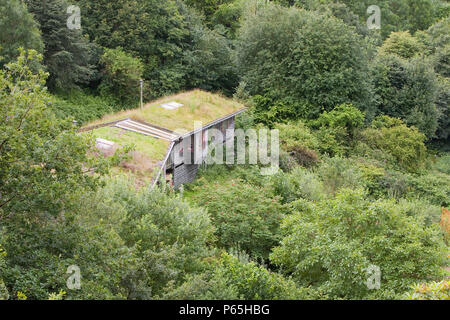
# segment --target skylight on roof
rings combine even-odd
[[[183,106],[184,105],[176,102],[170,102],[165,104],[160,105],[160,107],[165,108],[163,109],[173,110]]]

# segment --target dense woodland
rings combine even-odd
[[[450,218],[441,220],[442,208],[450,208],[450,4],[443,0],[289,0],[269,1],[247,0],[0,0],[0,299],[449,299]],[[94,139],[77,134],[77,127],[106,114],[139,106],[139,79],[144,79],[144,100],[149,101],[162,96],[196,88],[218,93],[243,102],[249,109],[238,118],[238,128],[278,128],[281,142],[280,169],[274,176],[260,175],[260,165],[215,165],[204,168],[196,181],[177,191],[168,186],[137,188],[129,176],[110,174],[110,168],[127,156],[127,149],[107,159],[93,156]],[[367,29],[367,7],[375,4],[381,8],[381,30]],[[81,290],[67,290],[68,266],[78,265],[82,274]],[[380,289],[372,291],[366,284],[368,265],[377,265],[381,271]],[[68,5],[81,7],[81,29],[68,29]]]

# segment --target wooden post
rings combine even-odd
[[[143,81],[141,78],[140,83],[140,108],[143,108]]]

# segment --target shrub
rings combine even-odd
[[[390,165],[397,166],[411,172],[419,171],[425,162],[426,156],[425,135],[420,132],[414,127],[409,127],[404,124],[385,116],[381,118],[374,120],[372,127],[367,129],[361,133],[362,140],[368,144],[371,148],[378,149],[392,156],[395,162]]]
[[[100,90],[116,97],[123,103],[128,103],[132,104],[138,102],[139,92],[139,81],[142,77],[144,67],[140,59],[134,57],[124,52],[122,48],[119,47],[115,49],[105,49],[105,52],[99,62],[104,65],[103,72],[103,80],[100,87]]]
[[[440,282],[423,283],[412,286],[412,290],[405,294],[405,298],[409,300],[450,300],[450,280],[444,280]]]
[[[324,199],[326,195],[324,185],[317,175],[310,171],[304,169],[300,167],[296,167],[291,173],[287,174],[273,175],[273,186],[275,194],[276,194],[282,197],[285,204],[299,199],[305,199],[314,201],[318,201]]]
[[[373,67],[373,75],[377,105],[376,115],[380,114],[398,118],[405,121],[407,125],[417,127],[429,139],[434,137],[437,127],[439,114],[435,103],[438,90],[438,81],[432,65],[428,60],[419,57],[406,60],[394,55],[379,55],[374,62]]]
[[[236,248],[243,251],[248,254],[253,258],[267,258],[272,247],[278,243],[279,237],[279,225],[280,221],[287,210],[284,206],[279,203],[279,197],[270,197],[270,190],[266,187],[257,187],[244,182],[239,178],[219,182],[211,183],[201,187],[193,187],[193,194],[192,199],[196,204],[206,208],[211,216],[212,222],[215,227],[219,245],[227,249],[232,248]]]
[[[77,121],[79,125],[98,119],[107,114],[112,113],[121,109],[121,106],[107,98],[91,95],[80,90],[75,90],[65,93],[61,93],[55,96],[55,101],[51,105],[52,110],[58,118],[62,119],[71,118]]]
[[[317,118],[319,119],[310,122],[311,126],[319,130],[316,134],[321,143],[319,148],[331,156],[338,155],[342,155],[348,153],[349,149],[353,146],[356,133],[361,129],[364,123],[364,113],[363,113],[352,105],[347,104],[343,104],[336,107],[330,112],[324,112]]]
[[[297,121],[283,124],[279,123],[275,124],[274,129],[279,129],[279,137],[282,144],[288,150],[293,147],[299,146],[303,146],[310,149],[315,150],[319,147],[319,143],[308,127],[300,120]]]
[[[315,118],[324,110],[328,111],[338,104],[351,103],[362,109],[371,106],[370,92],[371,88],[368,76],[368,47],[366,42],[355,32],[354,28],[347,25],[342,21],[334,17],[296,8],[284,8],[270,3],[258,9],[258,14],[250,13],[244,18],[238,39],[237,52],[238,67],[242,74],[242,78],[250,95],[261,95],[269,97],[275,101],[281,101],[288,109],[288,113],[294,112],[295,119],[302,117]],[[273,115],[272,109],[266,109]]]
[[[450,206],[450,176],[442,173],[428,173],[426,174],[414,177],[411,180],[411,188],[410,195],[421,198],[426,199],[431,203],[435,205],[442,206]]]
[[[344,189],[333,199],[314,204],[300,200],[296,205],[298,212],[285,218],[282,227],[284,237],[280,245],[273,250],[271,261],[279,265],[285,274],[292,276],[299,286],[310,286],[314,289],[328,293],[332,299],[340,298],[355,299],[374,298],[391,299],[397,297],[419,279],[441,276],[441,265],[445,262],[446,249],[442,241],[437,226],[424,227],[418,219],[406,215],[394,200],[381,200],[373,201],[367,200],[364,191]],[[370,265],[379,266],[381,273],[380,289],[371,291],[366,284],[371,274],[367,269]]]
[[[445,174],[450,175],[450,153],[448,153],[437,158],[437,159],[433,166],[434,169],[439,171],[440,172]]]
[[[199,275],[189,277],[183,285],[170,292],[163,297],[165,299],[220,299],[267,300],[273,300],[306,299],[310,297],[311,290],[297,287],[295,283],[279,274],[269,271],[263,267],[253,262],[241,262],[235,257],[229,254],[223,253],[218,260],[213,261],[209,270]]]
[[[394,32],[390,34],[383,44],[379,49],[380,54],[386,55],[389,54],[393,54],[403,58],[408,59],[413,57],[424,52],[425,46],[417,39],[410,34],[408,30],[404,32]]]
[[[326,191],[330,194],[335,195],[339,189],[346,187],[348,188],[352,187],[353,188],[361,187],[364,185],[364,181],[362,179],[362,174],[358,166],[354,165],[352,161],[344,158],[338,157],[325,159],[317,169],[317,173],[322,180]]]
[[[298,121],[294,123],[275,124],[274,129],[279,129],[279,136],[282,147],[284,149],[290,154],[290,156],[296,160],[299,165],[306,167],[310,167],[316,164],[319,160],[318,156],[315,150],[319,149],[319,143],[317,139],[310,131],[302,121]]]

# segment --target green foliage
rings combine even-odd
[[[334,196],[340,189],[345,188],[356,188],[364,186],[364,182],[362,179],[362,174],[360,169],[350,160],[345,158],[338,157],[334,157],[325,159],[318,168],[317,172],[319,176],[322,180],[326,191],[330,194]]]
[[[367,77],[368,57],[368,45],[352,28],[336,18],[294,8],[287,9],[271,4],[259,8],[256,14],[247,14],[240,31],[237,52],[238,67],[247,91],[252,95],[263,95],[273,100],[268,106],[275,105],[277,101],[281,101],[296,118],[305,117],[316,117],[324,110],[331,110],[334,106],[344,103],[352,103],[360,109],[369,108],[371,104],[369,93],[371,87]],[[271,115],[276,116],[272,109],[266,109]]]
[[[219,183],[211,183],[208,188],[193,187],[194,194],[191,198],[196,204],[206,208],[211,216],[212,222],[215,227],[219,245],[225,248],[236,248],[245,252],[254,258],[267,258],[271,248],[279,241],[279,223],[287,209],[279,203],[279,198],[266,195],[269,191],[264,187],[259,188],[243,182],[241,179],[233,179]]]
[[[5,115],[0,121],[0,178],[2,182],[0,186],[0,216],[5,217],[12,213],[33,211],[56,215],[64,206],[67,198],[75,191],[84,186],[95,186],[96,178],[84,174],[85,170],[91,168],[101,171],[94,159],[90,158],[87,154],[92,142],[81,136],[75,134],[75,130],[70,121],[58,121],[48,107],[51,99],[43,86],[47,75],[41,71],[37,74],[33,74],[29,67],[34,61],[41,61],[34,50],[27,53],[22,51],[18,61],[8,64],[6,71],[0,71],[0,112]]]
[[[284,236],[280,246],[274,249],[270,259],[282,268],[283,272],[292,276],[299,286],[311,286],[319,291],[328,293],[331,298],[341,298],[358,299],[373,298],[392,299],[407,290],[408,286],[420,279],[439,276],[441,265],[444,261],[445,249],[437,226],[424,227],[418,219],[406,215],[404,208],[391,200],[383,200],[371,201],[365,200],[366,195],[362,192],[345,189],[334,199],[315,204],[300,200],[296,205],[298,212],[285,218],[282,228]],[[370,275],[365,271],[370,265],[379,266],[381,273],[380,289],[372,293],[365,284]]]
[[[19,54],[19,48],[29,49],[33,49],[41,53],[43,50],[43,44],[39,30],[33,16],[28,12],[25,4],[19,0],[0,0],[0,30],[3,30],[0,34],[0,66],[15,60]]]
[[[104,66],[102,83],[100,86],[100,91],[106,95],[108,94],[116,97],[123,103],[136,104],[139,98],[139,81],[142,77],[144,67],[141,61],[124,52],[122,48],[119,47],[115,49],[105,49],[105,52],[99,62]]]
[[[426,157],[425,135],[420,132],[414,127],[409,127],[397,119],[393,119],[383,115],[382,117],[374,120],[372,127],[365,130],[361,133],[361,137],[362,141],[372,148],[381,150],[385,154],[391,155],[394,161],[391,165],[396,166],[408,171],[413,172],[418,171],[424,164]]]
[[[282,148],[287,151],[290,157],[303,167],[312,167],[319,161],[318,156],[315,150],[319,150],[319,143],[317,139],[303,122],[299,120],[295,122],[283,124],[275,124],[274,129],[279,130],[279,137]]]
[[[413,34],[418,30],[425,30],[443,15],[441,8],[448,6],[444,1],[426,0],[382,0],[375,3],[381,8],[381,35],[386,38],[393,32],[409,30]],[[366,12],[368,7],[374,3],[369,0],[339,0],[345,4],[355,13],[359,16],[363,23],[366,21],[369,15]]]
[[[223,253],[218,260],[213,261],[208,271],[199,275],[188,278],[183,285],[164,296],[165,299],[230,299],[235,300],[239,299],[246,300],[275,300],[306,299],[310,297],[310,291],[302,288],[298,288],[293,281],[285,278],[277,273],[271,272],[253,262],[241,262],[235,257],[229,254]]]
[[[6,287],[2,278],[0,276],[0,300],[7,300],[9,297],[8,289]],[[5,260],[6,252],[0,247],[0,271],[4,269],[5,267]]]
[[[396,56],[390,55],[379,55],[374,64],[374,80],[377,98],[377,113],[386,115],[402,119],[410,126],[414,125],[429,138],[433,138],[437,128],[439,115],[435,103],[438,87],[437,79],[430,62],[421,58],[414,58],[408,61]]]
[[[279,123],[275,124],[274,129],[279,129],[279,136],[281,144],[286,147],[287,151],[296,146],[303,146],[313,150],[317,150],[319,146],[319,143],[316,138],[311,131],[305,124],[303,121],[299,120],[299,121],[283,124]]]
[[[439,171],[448,175],[450,175],[450,153],[447,153],[436,159],[436,161],[433,166],[434,168],[435,169]]]
[[[212,24],[214,24],[216,29],[224,28],[226,37],[231,39],[235,39],[239,29],[240,25],[240,19],[243,13],[243,5],[244,1],[240,0],[233,0],[235,1],[226,2],[219,5],[217,9],[214,13],[211,19]]]
[[[230,91],[234,84],[235,75],[228,55],[230,51],[229,44],[226,40],[216,32],[206,30],[202,23],[202,19],[190,8],[181,1],[171,0],[166,1],[152,0],[143,1],[127,0],[113,3],[107,0],[77,0],[83,13],[83,25],[90,38],[102,47],[113,49],[121,46],[129,54],[140,59],[144,66],[143,76],[149,88],[145,92],[147,99],[153,98],[191,88],[195,86],[215,90],[223,86],[225,91]],[[202,73],[207,73],[206,78]]]
[[[444,280],[439,282],[423,283],[417,284],[413,286],[411,291],[405,294],[405,298],[409,300],[450,300],[450,280]]]
[[[436,205],[443,206],[450,206],[450,175],[442,173],[428,173],[423,175],[413,178],[411,182],[412,188],[411,193],[417,197],[427,199],[432,203]]]
[[[218,32],[203,28],[195,27],[192,31],[194,41],[194,45],[191,51],[185,51],[184,60],[187,66],[186,71],[186,88],[199,88],[204,90],[213,91],[221,90],[226,94],[231,96],[238,81],[234,63],[232,59],[232,43]]]
[[[379,49],[380,54],[387,55],[392,54],[407,59],[409,59],[415,56],[423,53],[425,48],[423,44],[419,40],[414,37],[407,31],[403,32],[395,32],[390,34],[383,44]]]
[[[203,265],[201,260],[211,253],[208,243],[212,240],[212,228],[210,220],[204,209],[191,208],[188,204],[172,193],[166,194],[160,190],[156,189],[150,192],[144,189],[137,191],[133,185],[122,180],[111,181],[103,191],[103,203],[112,203],[121,214],[117,217],[120,222],[115,228],[127,246],[137,248],[137,254],[140,260],[138,269],[125,280],[137,288],[130,294],[139,298],[149,298],[148,294],[141,288],[150,288],[153,296],[160,294],[162,289],[171,281],[178,283],[187,274],[200,271]],[[105,215],[108,211],[104,207]]]
[[[85,91],[77,90],[73,90],[69,92],[62,92],[55,96],[54,95],[54,100],[50,106],[53,112],[57,118],[62,119],[70,118],[76,120],[79,125],[98,119],[105,115],[121,110],[122,106],[114,101],[114,99],[105,97],[95,96]]]
[[[313,201],[318,201],[324,199],[326,196],[325,188],[319,177],[315,174],[305,169],[296,166],[289,174],[282,174],[274,175],[273,180],[274,193],[282,197],[284,203],[288,203],[300,199],[305,199]]]
[[[317,120],[311,121],[311,126],[318,129],[317,136],[320,141],[319,149],[331,155],[342,155],[348,152],[348,149],[353,146],[356,133],[363,127],[364,121],[364,113],[363,113],[352,105],[343,104],[336,107],[331,112],[324,111]]]
[[[80,84],[88,84],[95,76],[95,70],[93,64],[95,59],[94,48],[90,42],[83,36],[80,30],[72,30],[67,27],[67,9],[69,5],[65,0],[26,0],[27,7],[39,24],[45,48],[44,53],[44,63],[50,74],[47,83],[50,89],[67,89],[75,87]]]
[[[440,77],[439,79],[438,96],[436,102],[437,111],[439,112],[438,125],[436,134],[437,138],[444,141],[450,137],[450,78],[444,78]]]

